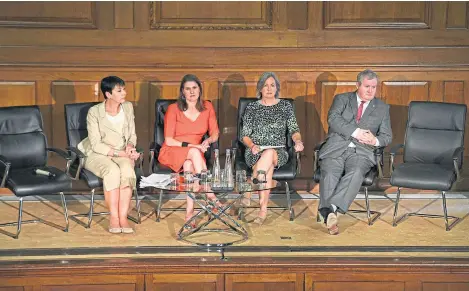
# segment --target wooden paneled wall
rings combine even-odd
[[[146,258],[134,259],[128,258],[76,260],[45,261],[18,262],[13,264],[5,263],[0,268],[0,291],[34,291],[38,290],[71,291],[79,290],[128,291],[247,291],[372,291],[469,291],[469,278],[467,258],[442,259],[434,258],[374,258],[373,255],[363,258],[346,257],[348,258],[312,256],[301,257],[246,257],[230,258],[225,261],[212,257],[186,257]]]
[[[311,161],[314,144],[322,140],[327,130],[327,112],[335,94],[354,90],[357,73],[366,68],[373,68],[380,76],[379,97],[390,104],[395,144],[403,141],[407,116],[407,104],[413,100],[421,100],[469,103],[469,2],[188,2],[0,2],[0,106],[40,105],[50,144],[57,147],[66,146],[63,104],[102,100],[94,95],[94,84],[107,75],[117,75],[126,80],[128,97],[135,104],[138,140],[141,146],[147,149],[153,135],[154,101],[160,98],[176,98],[181,77],[187,73],[194,73],[203,81],[204,97],[214,103],[222,132],[221,149],[229,146],[236,133],[236,113],[238,98],[245,96],[254,96],[257,79],[263,71],[275,71],[281,80],[281,95],[296,99],[296,112],[306,146],[301,177],[311,177]]]

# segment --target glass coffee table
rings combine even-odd
[[[197,180],[191,184],[181,183],[177,185],[157,186],[152,186],[152,188],[162,191],[185,193],[201,208],[195,209],[195,213],[192,218],[184,223],[177,235],[178,239],[185,242],[205,247],[223,247],[238,243],[245,242],[248,238],[248,233],[246,229],[228,214],[231,208],[243,198],[245,193],[273,189],[281,185],[275,180],[270,183],[253,183],[249,176],[246,182],[239,183],[235,183],[234,187],[220,187],[214,188],[208,183],[202,183]],[[233,199],[219,207],[215,203],[220,199],[226,198],[229,195],[236,195]],[[200,221],[196,227],[191,227],[197,218],[200,218],[205,215],[208,217],[205,221]],[[207,198],[207,194],[214,193],[217,199],[213,201]],[[216,227],[209,227],[214,225]]]

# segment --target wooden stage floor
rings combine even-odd
[[[257,209],[247,210],[246,222],[242,222],[249,234],[248,241],[223,249],[204,249],[177,240],[177,233],[183,222],[184,212],[163,213],[161,221],[156,223],[154,214],[145,218],[141,224],[135,226],[136,234],[109,234],[107,216],[96,217],[89,230],[71,220],[68,234],[44,224],[24,224],[20,238],[15,240],[0,233],[0,290],[224,290],[325,290],[469,290],[469,218],[469,200],[464,193],[452,193],[448,202],[449,214],[461,217],[461,221],[450,231],[445,231],[443,219],[411,217],[392,228],[393,197],[378,193],[371,201],[372,209],[384,213],[373,226],[368,226],[364,214],[344,215],[340,217],[340,236],[331,236],[315,219],[318,200],[310,193],[300,192],[293,203],[296,215],[295,221],[289,222],[287,211],[271,210],[265,225],[259,226],[250,223],[256,217]],[[24,204],[24,219],[39,217],[58,224],[63,224],[60,201],[36,201]],[[400,214],[406,211],[417,211],[442,214],[441,200],[428,194],[400,201]],[[4,198],[0,203],[0,222],[16,220],[17,203]],[[87,211],[87,200],[75,200],[69,196],[69,214]],[[226,236],[203,234],[196,239],[213,242],[224,242]],[[142,205],[144,212],[155,208],[156,199],[145,199]],[[184,200],[165,200],[165,206],[184,206]],[[364,208],[364,199],[357,199],[352,208]],[[98,199],[96,211],[104,211],[103,201]],[[273,204],[282,204],[281,196],[274,196]],[[12,227],[2,231],[13,231]]]

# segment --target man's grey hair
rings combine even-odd
[[[361,85],[364,79],[370,80],[374,79],[378,79],[376,80],[379,81],[378,76],[375,72],[369,69],[367,69],[361,72],[357,75],[357,81],[359,85]]]
[[[259,100],[260,99],[262,98],[262,94],[261,92],[264,86],[267,79],[271,77],[274,79],[276,86],[277,92],[276,90],[275,97],[275,98],[279,99],[280,87],[280,83],[278,78],[275,73],[271,72],[264,72],[259,79],[257,85],[256,92],[256,96]]]

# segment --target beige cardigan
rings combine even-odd
[[[80,142],[77,147],[81,151],[87,156],[93,152],[98,154],[107,155],[110,151],[112,149],[121,144],[122,140],[122,135],[113,128],[113,124],[107,119],[105,109],[105,102],[96,105],[89,109],[87,117],[87,123],[88,137]],[[135,130],[134,112],[132,103],[127,101],[122,104],[122,109],[124,110],[125,118],[123,129],[123,136],[125,140],[125,145],[130,143],[135,146],[137,141],[137,138]]]

